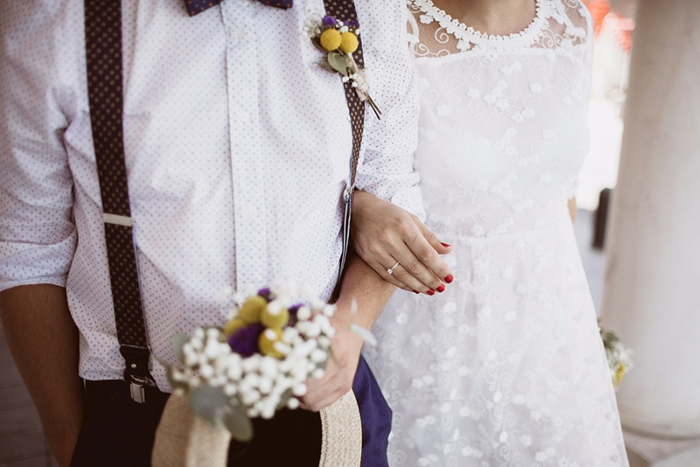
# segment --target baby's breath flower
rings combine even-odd
[[[298,383],[292,388],[292,392],[294,396],[300,397],[306,394],[307,390],[306,384],[302,383]]]
[[[303,321],[307,320],[311,318],[311,310],[309,307],[303,306],[298,309],[297,314],[298,319]],[[298,323],[301,324],[303,323]]]
[[[320,349],[316,349],[311,353],[310,357],[312,361],[316,363],[320,363],[326,360],[327,358],[327,353],[324,351]]]
[[[290,398],[287,402],[287,408],[289,408],[291,410],[297,409],[299,407],[300,403],[298,399],[294,398]]]

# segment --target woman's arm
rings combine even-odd
[[[352,223],[352,240],[354,249],[361,258],[385,280],[405,290],[432,295],[436,292],[444,292],[446,284],[451,283],[454,278],[453,272],[439,256],[451,252],[451,247],[439,239],[415,216],[389,202],[362,191],[356,191],[354,197]],[[399,264],[390,275],[388,271],[398,260]]]

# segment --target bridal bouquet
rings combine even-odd
[[[617,388],[626,373],[633,368],[632,354],[632,350],[622,343],[618,335],[613,331],[606,330],[600,328],[601,337],[603,341],[607,359],[614,387]]]
[[[171,368],[170,379],[176,393],[185,395],[194,413],[218,426],[225,426],[238,441],[248,441],[253,437],[251,418],[258,417],[269,419],[281,408],[296,409],[307,389],[305,383],[308,377],[321,378],[332,355],[331,345],[335,330],[329,320],[336,308],[316,298],[299,303],[291,301],[289,288],[265,288],[246,298],[234,297],[234,305],[227,324],[223,327],[197,328],[191,336],[177,335],[173,342],[183,368]]]

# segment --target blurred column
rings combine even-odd
[[[632,58],[618,183],[613,196],[609,234],[606,241],[608,259],[602,305],[603,325],[619,332],[624,342],[634,349],[635,368],[627,375],[619,390],[618,401],[624,427],[658,437],[700,437],[700,0],[639,0]]]

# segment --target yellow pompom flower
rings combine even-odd
[[[267,301],[262,297],[258,296],[254,296],[249,298],[244,302],[239,311],[239,317],[247,323],[251,324],[260,322],[260,318],[263,311],[267,306]]]
[[[224,332],[226,336],[230,336],[234,333],[240,329],[244,328],[247,324],[241,317],[235,317],[226,324],[224,328]]]
[[[341,34],[341,40],[340,49],[345,53],[350,54],[356,51],[359,45],[359,41],[357,37],[354,33],[350,32],[346,32]]]
[[[285,308],[272,309],[268,306],[261,314],[261,323],[265,326],[269,328],[281,329],[286,326],[289,321],[289,311]]]
[[[331,28],[327,29],[321,34],[320,39],[321,46],[328,51],[334,51],[338,49],[341,45],[342,41],[340,32],[335,29]]]
[[[283,357],[283,354],[276,349],[274,344],[282,339],[282,331],[279,329],[267,329],[261,333],[258,342],[259,347],[262,354],[275,358],[279,359]]]

